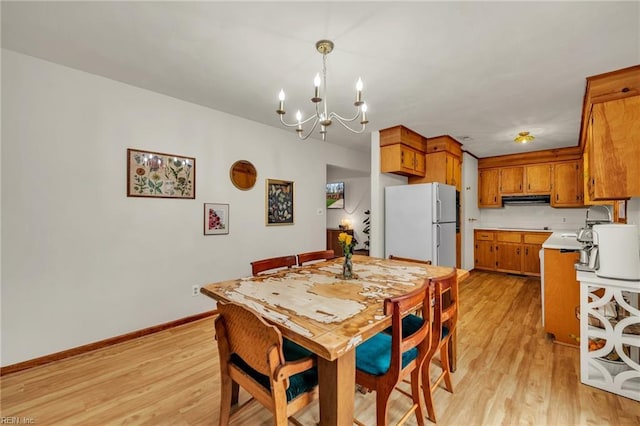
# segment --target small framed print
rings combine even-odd
[[[205,203],[204,206],[204,235],[220,235],[229,233],[229,204]]]
[[[287,181],[271,179],[266,179],[266,226],[277,225],[294,225],[294,181]]]

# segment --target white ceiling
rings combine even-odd
[[[345,116],[352,114],[355,80],[363,78],[371,131],[402,124],[427,137],[448,134],[458,138],[470,153],[481,157],[577,145],[586,77],[640,63],[640,2],[314,2],[2,2],[2,47],[226,112],[275,127],[281,127],[276,113],[278,92],[283,87],[287,95],[288,118],[292,120],[296,108],[311,113],[312,79],[321,68],[322,57],[315,49],[315,41],[325,38],[335,41],[335,49],[327,58],[329,108]],[[335,123],[329,130],[327,141],[367,151],[369,147],[370,134],[353,135]],[[533,143],[521,146],[511,141],[523,129],[537,136]]]

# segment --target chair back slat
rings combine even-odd
[[[298,266],[302,266],[304,263],[316,260],[324,260],[331,259],[335,258],[334,250],[325,250],[321,251],[317,251],[311,252],[301,253],[297,255],[298,261]]]
[[[269,271],[274,269],[283,268],[290,268],[297,264],[296,255],[289,255],[287,256],[277,257],[273,258],[269,258],[251,262],[252,270],[252,274],[256,275],[262,272]]]

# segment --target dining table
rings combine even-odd
[[[430,279],[450,274],[453,268],[419,263],[357,255],[352,255],[354,277],[347,280],[342,277],[343,257],[256,276],[252,276],[207,284],[201,287],[201,292],[221,303],[234,302],[254,310],[266,320],[278,327],[282,335],[317,355],[318,369],[320,425],[352,425],[354,414],[355,384],[355,348],[361,343],[390,326],[391,318],[383,313],[383,299],[405,294],[425,284]],[[457,275],[459,282],[469,276],[468,270],[457,269]]]

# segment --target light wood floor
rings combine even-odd
[[[460,285],[461,314],[459,329],[459,352],[458,369],[453,376],[455,394],[450,394],[441,388],[436,392],[435,401],[439,425],[640,425],[640,403],[580,384],[579,375],[579,355],[577,349],[554,344],[547,339],[540,325],[540,280],[493,273],[477,272]],[[209,318],[80,356],[1,377],[1,415],[32,418],[36,425],[111,425],[115,424],[180,425],[218,425],[219,384],[217,351],[214,339],[213,319]],[[373,424],[375,418],[374,395],[356,394],[356,417],[367,425]],[[247,415],[234,421],[236,425],[271,425],[269,413],[256,403]],[[409,401],[397,392],[391,406],[403,409],[392,410],[390,421],[395,424]],[[319,420],[316,403],[297,416],[302,423],[313,425]],[[416,424],[414,416],[406,424]]]

